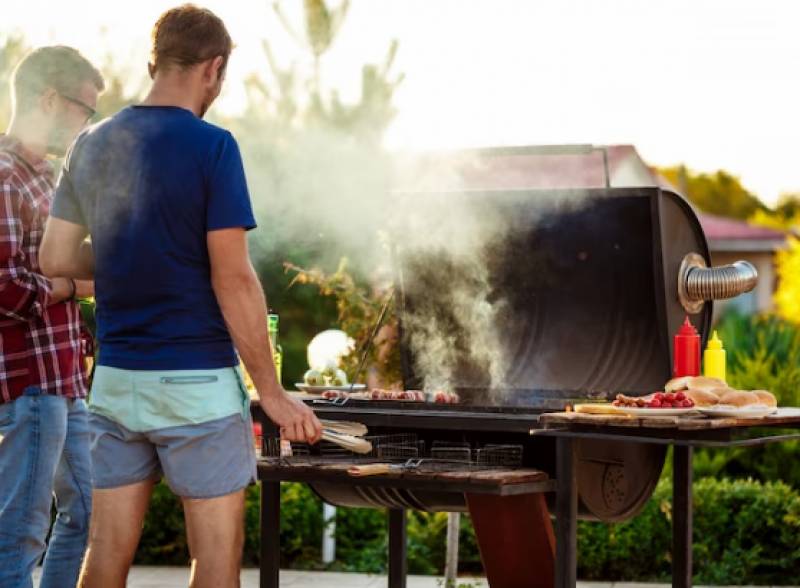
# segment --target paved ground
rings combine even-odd
[[[372,576],[360,574],[325,572],[311,572],[285,571],[281,574],[281,586],[288,588],[385,588],[387,580],[385,576]],[[188,569],[169,567],[135,567],[129,577],[128,588],[187,588],[189,574]],[[579,588],[668,588],[667,584],[578,582]],[[409,576],[408,588],[442,588],[443,583],[441,578],[426,576]],[[247,569],[242,572],[242,588],[258,588],[258,571],[254,569]],[[466,588],[489,588],[484,579],[462,578],[459,583]],[[33,584],[38,588],[38,582]],[[38,573],[34,576],[38,580]]]

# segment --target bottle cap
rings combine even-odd
[[[720,350],[724,349],[722,340],[718,336],[716,329],[712,334],[712,338],[708,341],[707,345],[707,349],[716,350]]]
[[[689,320],[688,315],[678,332],[678,335],[683,336],[695,336],[698,334],[695,328]]]

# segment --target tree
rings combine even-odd
[[[787,249],[778,252],[776,256],[776,262],[778,278],[778,287],[774,296],[775,305],[778,315],[787,320],[800,324],[800,240],[796,237],[789,237]]]
[[[342,29],[348,3],[343,1],[331,9],[324,1],[305,1],[302,23],[294,25],[275,2],[275,15],[313,61],[313,68],[282,64],[266,41],[263,45],[269,69],[246,80],[248,101],[244,115],[219,121],[233,131],[241,147],[260,230],[252,234],[250,243],[255,265],[272,306],[281,316],[281,339],[284,352],[284,383],[298,382],[306,368],[305,348],[312,334],[327,328],[342,327],[362,345],[368,330],[364,328],[385,294],[387,253],[378,235],[379,226],[357,225],[358,219],[380,217],[378,210],[389,183],[389,160],[381,145],[384,132],[394,116],[393,93],[403,77],[392,72],[398,44],[392,41],[386,55],[378,64],[365,64],[362,69],[362,87],[359,99],[347,104],[336,91],[325,91],[319,82],[325,55]],[[362,294],[369,298],[362,307],[342,312],[342,295],[353,301]],[[283,271],[285,263],[302,275],[290,289],[293,277]],[[327,289],[324,283],[329,276],[348,288]],[[351,261],[341,266],[342,257]]]
[[[10,86],[12,73],[16,65],[29,50],[29,48],[21,36],[11,36],[6,38],[4,43],[0,50],[0,132],[4,132],[10,122],[11,112],[11,103]]]
[[[800,194],[793,193],[789,194],[782,194],[779,198],[775,210],[775,215],[788,227],[800,227]]]
[[[713,173],[697,173],[682,165],[674,167],[659,169],[660,173],[676,186],[680,191],[686,197],[702,211],[710,214],[746,220],[753,216],[758,211],[766,211],[767,207],[753,194],[744,188],[738,178],[723,170],[719,170]]]
[[[753,223],[789,233],[787,241],[787,247],[776,254],[775,261],[778,283],[774,298],[776,313],[782,318],[800,324],[800,198],[794,194],[785,194],[780,197],[774,210],[764,211],[759,211],[750,219]]]

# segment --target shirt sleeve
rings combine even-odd
[[[257,227],[253,213],[242,160],[238,146],[232,135],[227,132],[212,153],[209,163],[208,190],[206,216],[206,226],[208,231],[228,228],[241,227],[247,230]]]
[[[80,201],[73,184],[70,173],[71,165],[73,159],[76,142],[69,152],[62,168],[55,192],[54,199],[50,209],[50,216],[54,217],[86,227],[88,226],[80,205]]]
[[[25,264],[25,254],[22,249],[23,241],[23,225],[21,205],[22,197],[18,189],[12,183],[0,181],[0,316],[21,321],[25,321],[41,316],[50,303],[52,288],[51,282],[45,276],[30,271]]]

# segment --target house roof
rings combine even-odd
[[[754,225],[744,221],[700,213],[699,218],[709,243],[711,251],[774,251],[785,246],[786,234],[780,231]]]
[[[708,239],[741,239],[748,240],[771,239],[785,239],[785,233],[764,227],[757,226],[740,220],[716,216],[703,213],[699,215],[702,219],[705,232]]]
[[[627,164],[642,167],[641,175],[648,174],[648,169],[632,145],[623,145],[596,147],[589,145],[570,145],[566,146],[527,146],[490,148],[428,154],[416,163],[415,173],[409,178],[412,184],[395,186],[400,190],[458,189],[479,190],[589,188],[606,186],[604,151],[606,155],[611,185],[644,185],[640,182],[634,184],[620,183],[614,174]]]

